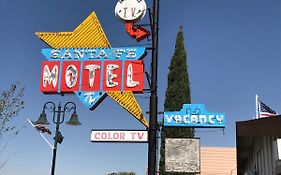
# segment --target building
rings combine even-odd
[[[243,175],[247,174],[252,175],[281,175],[281,164],[280,160],[281,156],[278,155],[278,148],[280,145],[281,140],[277,139],[281,136],[281,115],[277,116],[257,119],[248,121],[236,122],[236,138],[237,160],[237,169],[238,175]],[[281,151],[279,148],[279,154]]]
[[[235,175],[237,174],[236,169],[236,149],[234,148],[220,147],[201,147],[200,151],[201,151],[200,155],[201,163],[201,175]]]
[[[165,168],[166,172],[186,172],[195,173],[199,175],[237,175],[236,166],[236,148],[224,147],[200,147],[199,138],[183,138],[179,139],[171,138],[165,138]]]

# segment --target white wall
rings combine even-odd
[[[276,173],[276,168],[280,162],[281,161],[277,161],[278,159],[278,153],[280,153],[279,160],[281,160],[281,139],[276,140],[276,138],[272,136],[264,136],[260,137],[257,137],[254,139],[253,148],[251,151],[251,156],[246,166],[248,171],[254,174],[256,173],[260,175],[275,175]],[[279,146],[279,152],[277,151]]]

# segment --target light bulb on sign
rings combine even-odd
[[[141,19],[145,16],[146,10],[146,4],[144,0],[118,0],[118,1],[115,7],[115,15],[122,19],[126,21],[135,21],[135,22]]]

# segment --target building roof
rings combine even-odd
[[[263,118],[251,120],[246,121],[236,122],[236,132],[237,136],[264,136],[268,135],[275,136],[281,136],[281,115],[276,115],[278,116]]]

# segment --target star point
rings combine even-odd
[[[70,32],[36,32],[36,35],[48,45],[53,48],[107,48],[111,47],[109,42],[105,34],[95,13],[96,12],[92,12],[74,31]]]

